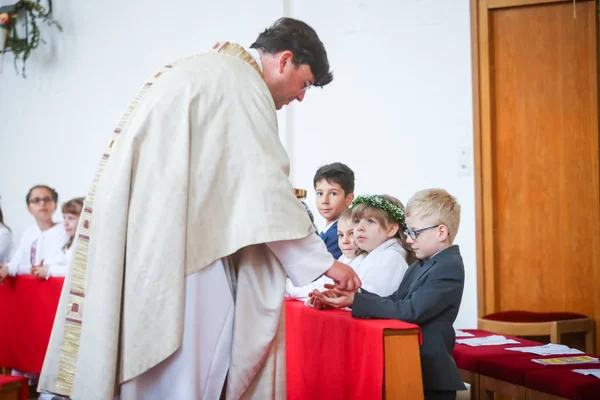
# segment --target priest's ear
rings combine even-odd
[[[280,74],[283,73],[286,67],[289,64],[293,66],[294,65],[293,60],[293,54],[290,50],[286,50],[284,51],[283,51],[279,54],[278,71]]]

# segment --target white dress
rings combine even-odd
[[[53,277],[65,277],[67,273],[68,269],[68,264],[73,252],[73,245],[69,249],[65,249],[64,246],[54,259],[44,264],[48,266],[48,273],[46,279]]]
[[[181,347],[171,356],[161,363],[139,376],[121,385],[120,400],[128,400],[219,399],[229,367],[232,345],[234,313],[234,300],[228,280],[228,260],[224,258],[186,277],[186,283],[184,313],[184,329]],[[315,278],[331,267],[334,259],[327,251],[323,242],[317,235],[311,234],[302,239],[267,243],[269,249],[277,256],[287,273],[294,282],[305,282]]]
[[[363,289],[383,297],[393,294],[398,289],[403,278],[409,266],[406,261],[406,252],[398,241],[394,238],[388,240],[377,247],[369,253],[359,266],[355,269],[357,274],[361,280]]]
[[[16,275],[29,274],[32,265],[39,265],[42,260],[46,263],[56,258],[62,250],[68,238],[63,225],[58,223],[51,228],[42,232],[36,224],[30,227],[23,233],[18,247],[8,265],[9,275],[14,276]]]
[[[0,224],[0,264],[6,264],[10,259],[12,247],[12,235],[9,229],[5,226]]]

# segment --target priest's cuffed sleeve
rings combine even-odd
[[[333,256],[328,252],[326,246],[316,234],[312,233],[301,239],[278,241],[267,243],[268,247],[278,258],[294,286],[303,286],[308,284],[317,278],[330,268],[334,262]]]

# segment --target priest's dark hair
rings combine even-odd
[[[291,18],[284,17],[279,19],[270,27],[260,34],[256,40],[249,48],[258,49],[266,53],[273,54],[288,50],[292,52],[294,64],[298,66],[308,64],[315,79],[313,85],[315,86],[322,87],[330,83],[333,79],[333,75],[330,68],[325,48],[314,29],[302,21]]]

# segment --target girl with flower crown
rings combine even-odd
[[[406,229],[404,211],[404,207],[400,200],[388,195],[366,195],[357,197],[352,204],[352,218],[354,225],[353,231],[355,243],[360,249],[367,253],[366,258],[354,269],[362,282],[362,288],[368,291],[385,297],[395,292],[399,286],[409,265],[417,259],[406,241],[404,230]]]

